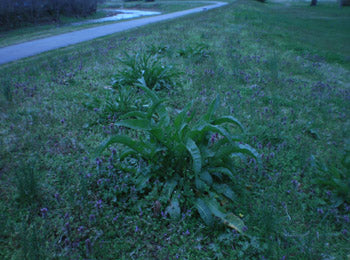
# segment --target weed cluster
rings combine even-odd
[[[349,254],[350,230],[350,204],[348,198],[348,161],[341,158],[348,146],[350,105],[348,52],[349,28],[342,26],[349,18],[348,11],[333,4],[323,3],[313,10],[302,4],[260,4],[255,1],[238,0],[226,7],[181,19],[122,33],[67,49],[45,54],[0,68],[1,87],[0,94],[0,259],[103,259],[107,257],[117,259],[294,259],[346,259]],[[118,79],[124,70],[132,70],[129,66],[117,61],[114,57],[123,57],[122,49],[140,54],[135,67],[140,67],[141,57],[150,57],[147,66],[153,71],[151,64],[175,67],[184,73],[169,80],[169,89],[158,82],[151,90],[141,72],[128,83],[111,85],[110,78]],[[158,81],[157,73],[151,73],[149,83]],[[93,154],[101,143],[105,150]],[[197,43],[208,47],[203,49],[195,47]],[[181,83],[174,87],[172,80]]]
[[[177,82],[176,80],[180,73],[170,65],[163,65],[160,59],[155,55],[144,53],[139,53],[135,55],[126,54],[124,59],[119,60],[126,68],[118,72],[114,79],[113,86],[117,88],[119,87],[128,86],[134,85],[140,78],[144,78],[145,81],[148,87],[155,90],[169,89],[175,86]]]
[[[144,162],[144,167],[140,167],[134,177],[140,185],[139,190],[143,193],[147,190],[152,193],[151,183],[157,180],[164,184],[159,196],[151,198],[166,203],[171,202],[166,211],[174,218],[178,218],[181,213],[180,201],[184,204],[194,204],[205,223],[211,225],[213,221],[212,215],[221,219],[224,223],[241,232],[244,225],[240,219],[222,208],[231,208],[236,198],[235,194],[230,187],[229,183],[234,182],[234,158],[243,159],[245,155],[251,156],[257,159],[259,155],[248,145],[244,145],[240,137],[231,133],[230,128],[234,125],[243,131],[241,123],[235,118],[231,116],[215,117],[215,111],[219,105],[219,97],[213,101],[208,110],[199,120],[194,120],[195,112],[191,113],[192,103],[172,118],[169,116],[174,113],[153,91],[148,88],[146,83],[142,77],[138,86],[151,101],[146,110],[134,110],[122,116],[123,120],[117,122],[114,126],[136,130],[140,138],[135,140],[126,135],[114,135],[103,144],[104,149],[115,143],[122,144],[129,149],[121,150],[120,159],[131,157]]]

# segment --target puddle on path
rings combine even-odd
[[[80,25],[94,23],[99,23],[112,21],[116,21],[126,19],[135,18],[143,16],[157,15],[161,14],[161,12],[149,11],[136,10],[116,9],[108,9],[108,11],[114,11],[112,12],[117,14],[110,16],[98,19],[89,20],[75,23],[71,24],[74,25]]]

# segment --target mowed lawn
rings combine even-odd
[[[0,259],[346,259],[350,253],[350,211],[349,198],[339,196],[337,188],[320,184],[321,168],[336,168],[345,173],[340,163],[350,144],[350,26],[350,8],[339,8],[337,4],[323,3],[311,8],[307,3],[296,3],[287,5],[238,0],[222,8],[136,29],[40,55],[0,67]],[[128,134],[128,130],[115,128],[114,124],[119,119],[101,117],[101,108],[106,101],[114,97],[110,89],[113,79],[125,66],[120,62],[127,55],[151,53],[165,65],[180,73],[176,87],[159,91],[158,95],[167,99],[167,107],[180,110],[193,100],[196,118],[202,115],[216,96],[220,94],[220,104],[217,115],[233,115],[243,124],[245,131],[242,138],[260,153],[262,164],[258,165],[251,159],[237,163],[234,181],[229,183],[237,199],[229,205],[246,227],[243,235],[217,221],[209,227],[204,224],[195,208],[184,202],[181,206],[181,217],[174,220],[164,213],[166,205],[156,203],[162,182],[148,183],[150,192],[138,192],[136,180],[117,157],[124,147],[115,145],[116,151],[98,151],[103,141],[121,131]],[[129,160],[136,169],[143,169],[142,162]],[[349,177],[340,179],[345,184]]]

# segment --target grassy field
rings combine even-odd
[[[66,17],[62,17],[60,23],[52,23],[40,25],[30,25],[10,31],[0,31],[0,47],[3,47],[28,41],[47,37],[55,35],[98,26],[103,24],[118,23],[119,21],[76,25],[71,25],[74,23],[89,20],[102,18],[108,16],[108,12],[103,9],[121,9],[125,8],[130,9],[157,11],[163,13],[163,14],[206,5],[201,2],[171,1],[143,2],[124,2],[121,0],[111,0],[99,5],[97,13],[93,15],[84,18]]]
[[[350,253],[350,216],[349,189],[342,194],[339,187],[350,180],[340,162],[350,144],[350,48],[350,19],[350,8],[341,9],[335,4],[321,3],[312,9],[306,4],[262,4],[258,2],[238,0],[222,8],[117,34],[74,46],[40,55],[0,67],[1,96],[0,103],[0,259],[9,259],[214,259],[346,259]],[[125,57],[125,53],[131,54],[155,53],[164,66],[181,73],[174,88],[158,91],[158,95],[167,99],[169,109],[180,109],[193,100],[196,118],[200,117],[219,93],[221,98],[217,114],[234,116],[244,125],[245,133],[241,138],[257,150],[263,163],[259,166],[251,157],[235,163],[234,179],[227,182],[234,192],[236,199],[227,206],[245,223],[243,235],[217,221],[213,226],[204,225],[195,207],[180,199],[181,217],[174,220],[164,213],[166,205],[162,203],[156,208],[157,195],[162,187],[161,177],[140,193],[133,173],[125,170],[125,164],[131,165],[135,171],[154,171],[143,162],[131,159],[127,162],[119,160],[123,146],[113,145],[116,150],[99,152],[98,148],[104,140],[121,132],[138,137],[143,135],[114,126],[119,118],[103,117],[102,110],[106,101],[114,97],[110,89],[112,82],[126,66],[119,61]],[[316,181],[323,176],[330,179],[333,168],[345,174],[338,177],[340,185],[320,184]],[[182,199],[199,192],[192,190],[179,194]],[[323,163],[328,169],[323,174],[320,168]]]

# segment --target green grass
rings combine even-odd
[[[161,12],[163,14],[197,7],[205,5],[205,3],[186,2],[182,3],[177,1],[167,1],[145,2],[141,1],[125,2],[118,0],[110,0],[100,5],[96,14],[83,18],[62,17],[60,23],[52,23],[40,25],[28,25],[14,30],[6,31],[0,31],[0,47],[5,47],[11,45],[33,40],[52,36],[60,34],[74,31],[108,24],[121,22],[126,20],[110,22],[97,23],[77,25],[71,25],[73,23],[106,17],[107,13],[102,9],[111,8],[119,9],[122,8],[155,11]]]
[[[284,259],[345,259],[350,254],[349,205],[339,203],[333,195],[336,191],[328,191],[313,182],[320,173],[315,165],[316,160],[334,168],[339,164],[345,150],[349,149],[350,79],[349,45],[350,39],[350,28],[341,24],[350,24],[350,9],[321,3],[315,8],[304,5],[261,4],[255,1],[237,1],[223,8],[133,30],[43,54],[0,67],[0,186],[0,258],[64,258],[161,259]],[[218,93],[222,96],[218,115],[232,114],[241,121],[247,130],[243,141],[252,144],[262,156],[263,166],[259,170],[253,163],[236,168],[236,181],[232,187],[238,198],[232,206],[248,228],[244,237],[221,225],[206,228],[193,208],[182,208],[186,215],[175,221],[155,213],[155,201],[135,191],[133,175],[125,172],[111,152],[102,154],[95,153],[102,141],[118,130],[107,124],[100,124],[98,113],[84,106],[90,100],[86,93],[104,100],[108,95],[113,77],[122,66],[118,59],[124,57],[124,53],[140,53],[156,47],[162,50],[161,56],[164,62],[184,72],[180,79],[181,87],[172,91],[162,91],[158,94],[169,99],[168,105],[179,110],[192,99],[199,117]],[[182,56],[178,53],[190,46],[194,48],[200,44],[207,46],[204,57]],[[152,186],[156,192],[162,188],[156,181]],[[31,199],[24,199],[26,193]]]

